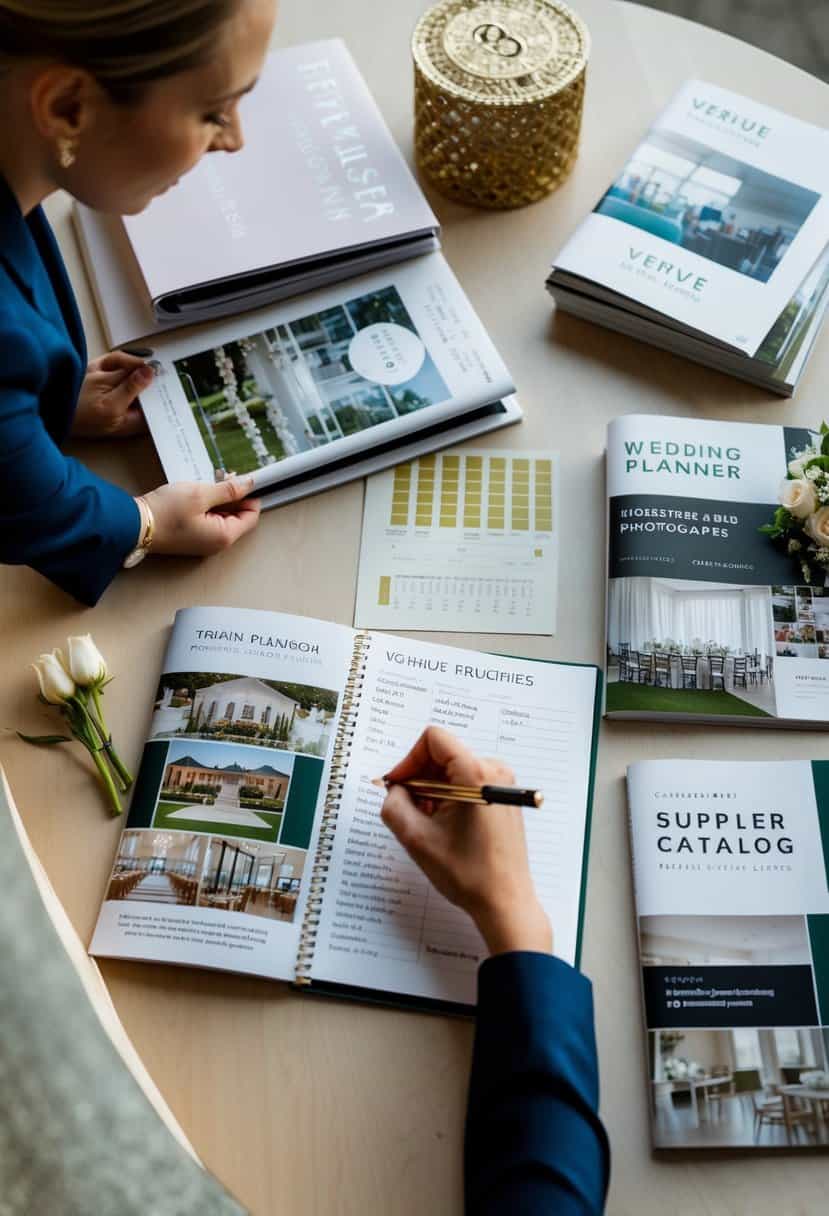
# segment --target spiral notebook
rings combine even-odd
[[[405,754],[428,722],[454,732],[479,754],[498,755],[514,769],[517,783],[543,791],[544,806],[524,813],[531,866],[540,898],[553,922],[557,955],[577,965],[580,952],[601,677],[597,667],[493,655],[362,631],[309,618],[231,608],[192,608],[179,611],[172,629],[135,790],[90,948],[94,955],[206,967],[290,981],[302,989],[465,1012],[475,1004],[477,966],[486,948],[467,916],[437,893],[381,822],[382,791],[371,783]]]

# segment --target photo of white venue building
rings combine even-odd
[[[216,683],[198,691],[192,705],[192,716],[198,729],[200,725],[211,726],[216,720],[224,720],[230,725],[253,723],[272,728],[281,720],[291,729],[299,703],[254,677],[241,677]]]
[[[151,728],[151,737],[156,738],[185,735],[193,738],[250,743],[321,756],[327,751],[334,714],[327,704],[336,705],[336,697],[325,690],[308,689],[304,704],[269,683],[251,676],[227,676],[202,687],[193,688],[194,677],[185,673],[180,676],[182,687],[167,682],[157,702]],[[321,698],[327,705],[317,703]],[[291,692],[299,687],[291,685]]]

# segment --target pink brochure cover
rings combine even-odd
[[[239,153],[208,155],[172,189],[156,198],[142,214],[124,218],[125,227],[152,298],[241,274],[438,229],[438,223],[397,146],[343,41],[334,39],[272,51],[255,90],[240,104],[246,144]]]

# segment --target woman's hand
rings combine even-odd
[[[254,480],[250,475],[226,480],[216,484],[199,482],[165,485],[143,496],[153,513],[154,526],[151,552],[169,555],[209,556],[225,549],[256,526],[260,512],[259,500],[244,497],[253,490]]]
[[[130,437],[147,431],[146,422],[137,399],[139,394],[153,381],[153,371],[142,359],[125,351],[117,350],[90,362],[80,392],[72,426],[72,436],[80,438]]]
[[[522,814],[519,807],[450,802],[416,804],[403,786],[392,786],[382,808],[382,819],[435,886],[446,898],[470,913],[492,954],[513,950],[552,951],[552,929],[536,895],[528,861]],[[480,759],[449,732],[430,725],[407,755],[385,778],[391,782],[423,778],[465,785],[514,784],[513,772],[497,759]]]

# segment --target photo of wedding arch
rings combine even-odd
[[[275,756],[266,749],[228,744],[182,741],[169,744],[152,819],[153,828],[211,833],[220,830],[231,835],[277,842],[293,771],[294,757],[288,753]]]
[[[150,731],[150,738],[185,736],[189,738],[254,744],[309,755],[326,756],[332,736],[338,699],[336,691],[302,684],[295,684],[224,673],[179,672],[163,674],[158,688]]]
[[[128,829],[122,832],[105,899],[157,904],[195,905],[206,849],[206,837],[187,832],[158,829]]]
[[[772,591],[770,587],[640,577],[609,579],[607,634],[607,710],[738,716],[774,716],[776,709],[774,691],[774,641],[772,625]]]
[[[207,843],[197,906],[251,915],[271,920],[290,922],[294,920],[307,858],[306,850],[266,843],[214,836]]]
[[[354,337],[369,326],[383,324],[404,329],[419,339],[418,331],[395,286],[389,287],[176,361],[174,365],[212,464],[218,469],[243,473],[331,443],[374,426],[449,399],[450,391],[424,346],[421,361],[407,380],[397,384],[378,383],[359,373],[350,362]]]

